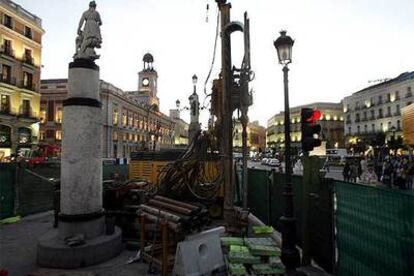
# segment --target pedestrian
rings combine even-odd
[[[392,182],[391,176],[392,174],[392,166],[390,162],[389,158],[386,158],[384,162],[382,167],[382,171],[381,182],[387,186],[387,187],[391,188]]]
[[[350,181],[356,183],[358,176],[358,171],[359,165],[358,167],[357,161],[356,163],[355,161],[351,163],[350,168]]]
[[[350,166],[349,161],[346,161],[345,165],[344,166],[342,174],[343,174],[343,178],[345,182],[349,182],[350,180]]]
[[[366,171],[365,169],[361,175],[361,183],[367,184],[371,185],[379,183],[378,182],[378,178],[376,174],[375,175],[374,167],[370,165],[368,165]]]

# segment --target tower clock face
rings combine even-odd
[[[142,85],[144,86],[148,86],[149,84],[149,79],[148,78],[144,78],[142,81]]]

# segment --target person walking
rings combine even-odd
[[[350,166],[349,161],[346,161],[345,165],[344,166],[342,174],[343,174],[343,178],[345,182],[349,182],[350,180]]]
[[[351,163],[350,168],[350,182],[352,182],[356,183],[359,173],[358,171],[359,165],[355,161]]]

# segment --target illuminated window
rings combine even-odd
[[[0,112],[3,113],[10,113],[10,96],[8,95],[1,95],[0,108]]]
[[[55,122],[60,123],[62,123],[62,107],[59,106],[59,108],[58,106],[56,112],[55,117]]]
[[[118,123],[118,109],[113,109],[112,119],[113,123],[113,125],[117,125]]]
[[[123,113],[122,116],[122,126],[126,126],[127,122],[127,117],[125,113]]]
[[[42,141],[45,139],[45,132],[44,131],[40,131],[39,134],[39,140]]]
[[[41,124],[45,123],[46,119],[46,111],[44,107],[40,109],[40,123],[43,123]]]
[[[113,131],[113,140],[116,141],[118,140],[118,132],[117,131]]]
[[[55,136],[56,140],[60,141],[62,138],[62,131],[61,130],[57,130],[55,134]]]
[[[132,127],[133,125],[133,116],[130,112],[128,115],[129,115],[128,118],[128,125]]]

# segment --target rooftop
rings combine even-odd
[[[23,17],[23,18],[32,22],[36,25],[41,28],[42,26],[42,20],[37,16],[28,11],[21,6],[17,4],[12,1],[8,0],[0,0],[0,5]]]
[[[360,93],[377,88],[388,86],[397,83],[402,82],[407,80],[414,79],[414,71],[410,72],[406,72],[402,73],[398,76],[395,78],[367,87],[352,94],[356,94]]]

